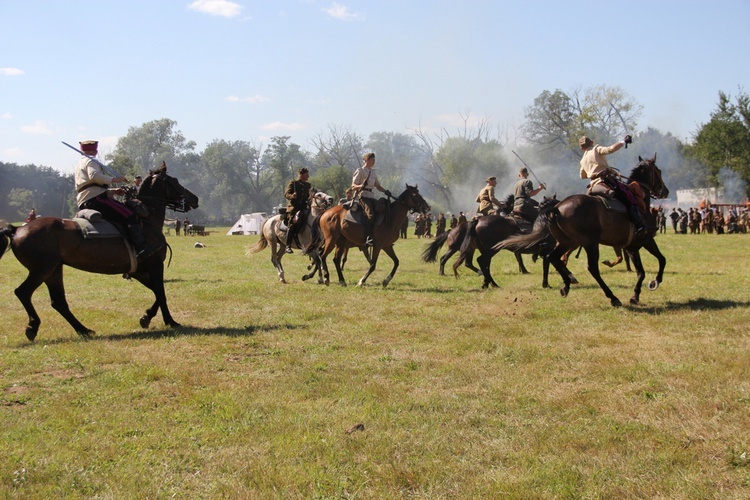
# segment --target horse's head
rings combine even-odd
[[[312,196],[311,203],[312,208],[320,210],[325,210],[333,205],[333,197],[321,191],[315,191]]]
[[[539,207],[540,213],[556,206],[559,200],[556,198],[556,193],[549,197],[544,196],[542,202],[539,203]]]
[[[140,187],[138,197],[144,204],[149,205],[156,203],[160,203],[175,211],[186,212],[192,209],[198,208],[198,197],[180,184],[177,178],[167,174],[167,168],[164,162],[162,166],[157,169],[151,171]]]
[[[419,193],[417,186],[410,186],[406,183],[406,189],[396,200],[404,205],[413,212],[422,213],[426,213],[432,210],[430,206]]]
[[[639,163],[633,170],[629,178],[632,181],[636,181],[640,184],[648,189],[651,197],[657,199],[663,199],[669,197],[669,191],[664,183],[660,169],[656,166],[656,152],[652,159],[644,159],[639,156]]]

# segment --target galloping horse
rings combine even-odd
[[[282,230],[282,220],[283,216],[279,214],[267,219],[263,224],[259,241],[248,251],[252,253],[258,253],[270,245],[271,249],[271,261],[277,271],[280,283],[286,283],[283,267],[281,261],[285,253],[287,230],[285,226]],[[311,242],[312,224],[315,219],[333,204],[333,197],[321,191],[316,191],[311,198],[311,209],[303,226],[297,234],[298,246],[296,241],[291,243],[294,248],[303,249]],[[305,276],[303,280],[311,278],[319,269],[316,265],[309,274]],[[318,282],[323,282],[321,277]]]
[[[444,276],[445,274],[444,268],[451,256],[460,251],[469,226],[467,222],[462,222],[455,227],[437,237],[423,249],[422,260],[427,263],[435,262],[439,250],[445,243],[447,246],[447,251],[440,259],[439,275]],[[477,268],[473,265],[473,248],[472,251],[466,253],[463,259],[459,259],[453,266],[454,276],[458,279],[458,268],[462,263],[468,268],[474,272],[481,275],[481,270]],[[500,215],[505,215],[511,213],[514,205],[514,198],[513,194],[509,194],[499,208]],[[522,260],[519,267],[520,272],[523,265]]]
[[[363,247],[365,243],[364,226],[346,218],[348,210],[340,204],[328,210],[318,217],[313,225],[313,239],[305,250],[323,270],[323,278],[326,285],[330,284],[330,278],[326,258],[336,248],[334,259],[340,285],[346,286],[341,263],[342,258],[350,247]],[[384,288],[391,281],[399,265],[399,261],[393,249],[394,242],[398,240],[401,226],[411,210],[421,213],[429,211],[430,207],[419,193],[418,188],[407,184],[406,190],[387,206],[382,224],[375,226],[373,233],[374,244],[370,258],[370,266],[358,284],[362,286],[375,269],[380,251],[384,251],[393,260],[393,268],[382,284]]]
[[[634,229],[626,213],[608,210],[599,198],[587,195],[575,195],[567,197],[546,214],[532,233],[512,237],[496,245],[494,249],[522,250],[546,240],[551,236],[557,241],[548,259],[563,278],[564,286],[560,291],[563,296],[568,296],[571,281],[560,258],[580,245],[586,250],[588,269],[614,307],[621,306],[621,302],[606,285],[600,274],[598,264],[600,244],[623,248],[630,256],[637,273],[637,282],[630,303],[635,305],[639,303],[642,284],[645,274],[639,251],[643,247],[658,259],[659,265],[657,276],[649,285],[649,289],[655,290],[661,283],[666,262],[654,239],[657,228],[655,218],[649,209],[651,198],[662,199],[669,195],[656,162],[656,153],[652,159],[645,160],[640,157],[638,164],[632,171],[628,179],[647,189],[649,196],[645,196],[647,233],[641,236],[634,236]]]
[[[141,327],[146,329],[160,307],[165,324],[174,327],[180,326],[172,317],[168,309],[164,285],[164,262],[167,253],[166,242],[162,229],[167,207],[185,212],[198,207],[198,198],[180,185],[177,179],[166,174],[166,165],[147,176],[141,185],[137,197],[148,209],[149,215],[143,219],[143,232],[148,245],[163,248],[148,258],[137,263],[137,269],[132,270],[132,259],[123,237],[85,239],[82,230],[74,220],[46,217],[39,218],[19,228],[10,225],[0,231],[0,257],[10,247],[20,263],[29,270],[28,276],[15,292],[30,318],[25,333],[30,342],[36,338],[41,321],[31,301],[33,293],[43,282],[47,286],[53,308],[63,316],[79,335],[87,337],[94,333],[77,320],[70,310],[66,299],[63,277],[63,265],[89,272],[104,274],[127,274],[149,288],[155,294],[155,301],[140,320]]]
[[[510,237],[521,233],[521,227],[514,217],[502,215],[488,215],[470,221],[466,236],[462,244],[460,256],[456,266],[469,254],[476,249],[481,254],[476,259],[484,279],[482,288],[498,287],[490,271],[492,258],[498,251],[493,247],[498,243]],[[522,260],[522,253],[533,254],[534,258],[542,256],[543,272],[542,286],[547,289],[548,285],[549,263],[545,255],[554,247],[554,240],[550,238],[546,241],[542,241],[537,245],[517,251],[513,251],[518,263],[520,273],[529,274]],[[554,195],[548,198],[546,196],[539,206],[540,215],[553,207],[557,203],[557,199]]]

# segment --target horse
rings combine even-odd
[[[311,256],[322,269],[324,282],[328,286],[330,279],[326,258],[335,249],[334,261],[340,285],[346,286],[341,263],[342,258],[350,247],[363,247],[365,243],[365,233],[363,225],[347,218],[348,209],[340,204],[326,211],[315,220],[312,240],[305,250],[306,254]],[[399,261],[392,246],[399,238],[400,229],[410,211],[421,213],[429,212],[430,206],[419,193],[417,186],[407,186],[404,192],[387,205],[385,213],[375,215],[376,219],[383,218],[383,222],[375,226],[373,232],[374,245],[371,250],[370,265],[364,276],[359,280],[358,285],[362,286],[375,269],[381,249],[393,260],[393,267],[383,282],[384,288],[392,280],[399,265]]]
[[[652,159],[638,158],[639,162],[630,174],[629,180],[646,189],[648,195],[644,196],[647,231],[641,235],[636,235],[627,213],[609,210],[599,197],[587,195],[574,195],[567,197],[544,215],[532,233],[512,237],[495,245],[495,249],[522,250],[553,237],[556,243],[548,256],[550,262],[562,277],[564,284],[560,291],[563,298],[568,295],[571,282],[560,257],[581,245],[586,252],[588,269],[614,307],[623,305],[605,283],[600,274],[598,264],[600,244],[615,247],[622,247],[629,255],[637,273],[637,280],[630,303],[634,305],[639,304],[642,285],[645,274],[639,250],[644,248],[657,258],[659,265],[657,277],[647,285],[650,290],[657,289],[663,278],[666,261],[654,239],[657,230],[655,217],[649,209],[651,198],[664,199],[670,194],[663,181],[660,169],[656,166],[656,153]]]
[[[263,224],[259,241],[249,249],[248,253],[257,253],[271,245],[271,262],[277,271],[280,282],[286,284],[285,275],[281,261],[285,253],[287,229],[283,224],[283,214],[278,214],[266,220]],[[293,248],[304,249],[311,240],[311,232],[312,224],[316,217],[332,206],[334,200],[333,197],[321,191],[315,191],[311,197],[311,209],[308,214],[305,224],[297,234],[298,245],[296,241],[290,243]],[[318,267],[311,266],[311,272],[304,276],[302,280],[307,280],[321,271]],[[322,283],[322,277],[319,277],[318,281]]]
[[[459,265],[461,261],[475,249],[480,253],[476,260],[480,268],[483,279],[482,289],[498,286],[490,272],[492,258],[498,251],[493,248],[497,243],[522,232],[522,228],[515,217],[504,215],[490,215],[477,218],[469,222],[466,236],[462,244],[459,260],[454,266]],[[542,284],[543,288],[548,288],[549,263],[545,257],[555,244],[551,238],[546,241],[542,241],[536,246],[513,252],[516,258],[520,274],[530,274],[523,262],[522,253],[532,254],[535,261],[541,255],[543,267],[543,277]],[[543,199],[539,206],[541,214],[552,208],[558,201],[555,195]]]
[[[435,238],[435,240],[426,246],[422,254],[422,258],[423,262],[430,263],[435,262],[439,249],[445,244],[447,244],[447,251],[440,259],[439,275],[444,277],[445,273],[444,268],[451,256],[460,251],[463,242],[466,236],[468,228],[468,222],[462,222],[455,227]],[[477,274],[481,275],[481,270],[477,268],[473,265],[473,248],[472,251],[466,253],[463,259],[459,259],[453,266],[454,276],[458,279],[458,268],[462,263],[468,268]],[[514,205],[514,195],[510,193],[497,209],[500,214],[507,214],[511,213]]]
[[[172,317],[168,308],[164,285],[164,261],[168,250],[162,228],[167,208],[185,212],[198,207],[198,198],[167,173],[165,164],[144,179],[136,197],[148,210],[148,215],[143,220],[143,234],[149,246],[161,249],[149,257],[136,263],[122,235],[109,238],[85,238],[82,230],[74,220],[49,217],[39,218],[21,227],[8,226],[0,231],[0,257],[10,248],[20,263],[28,269],[28,276],[19,287],[15,289],[15,293],[27,312],[29,320],[25,333],[29,341],[35,341],[41,321],[32,303],[32,295],[42,283],[47,285],[52,307],[62,315],[79,335],[88,338],[95,332],[85,326],[71,313],[66,299],[63,277],[64,265],[88,272],[103,274],[119,274],[136,279],[155,294],[155,302],[140,319],[140,326],[146,329],[160,308],[164,323],[172,328],[181,326]]]

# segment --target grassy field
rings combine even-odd
[[[138,319],[153,299],[142,286],[115,276],[90,275],[66,268],[67,299],[78,318],[98,335],[83,341],[51,307],[44,287],[34,297],[43,322],[35,344],[25,341],[26,317],[13,292],[26,273],[11,253],[0,259],[0,364],[0,497],[230,498],[492,498],[748,498],[750,494],[750,302],[749,235],[663,235],[657,239],[668,260],[664,282],[656,292],[643,291],[641,306],[612,308],[579,259],[569,265],[580,281],[566,299],[559,295],[560,277],[552,276],[553,289],[541,289],[541,265],[526,262],[533,274],[519,276],[513,256],[504,252],[493,260],[493,273],[501,289],[481,291],[479,278],[464,270],[460,279],[438,276],[438,266],[419,260],[425,241],[411,238],[396,243],[402,266],[387,289],[379,285],[392,265],[385,255],[366,287],[354,287],[366,268],[362,255],[352,251],[346,274],[350,287],[299,281],[307,262],[299,252],[284,258],[289,285],[279,284],[267,250],[247,256],[245,251],[258,237],[223,236],[228,228],[219,228],[209,237],[168,237],[175,255],[167,272],[167,292],[172,312],[182,329],[166,329],[157,315],[148,331],[138,328]],[[621,267],[603,270],[603,277],[626,304],[636,277]],[[647,281],[654,276],[656,260],[646,255]]]

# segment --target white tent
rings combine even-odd
[[[227,235],[239,235],[260,234],[263,223],[268,217],[265,212],[256,212],[258,213],[243,214],[228,232]]]

